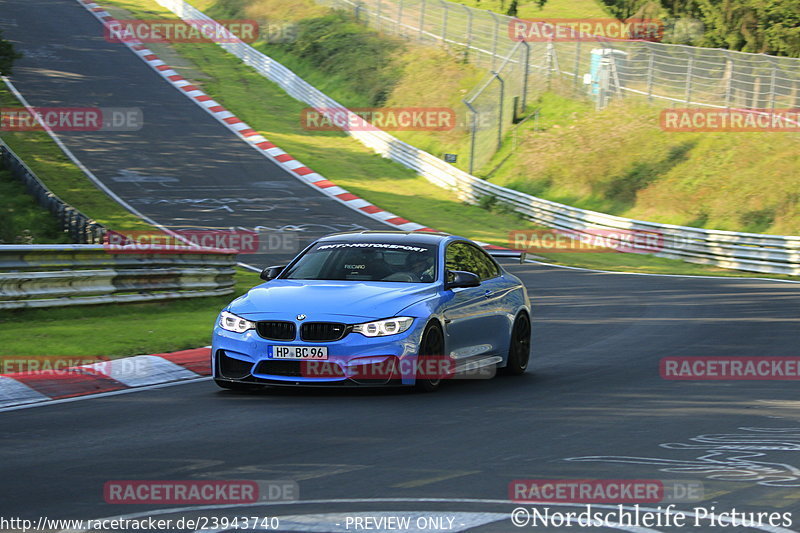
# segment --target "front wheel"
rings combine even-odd
[[[526,313],[520,313],[516,319],[512,329],[507,365],[502,369],[503,373],[514,375],[520,375],[525,373],[527,369],[530,355],[531,327],[530,320]]]
[[[426,357],[442,357],[444,350],[444,338],[442,330],[438,323],[433,322],[426,327],[421,339],[418,360],[418,367],[421,368],[425,365],[419,364],[420,360]],[[430,377],[421,377],[417,371],[417,376],[415,382],[415,387],[418,391],[425,392],[432,392],[438,389],[441,385],[441,377],[434,376]]]

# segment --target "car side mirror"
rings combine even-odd
[[[281,266],[271,266],[264,269],[262,271],[260,274],[260,278],[266,281],[269,281],[278,277],[286,267],[286,264]]]
[[[446,273],[445,290],[448,290],[456,288],[461,288],[476,287],[480,285],[480,279],[475,273],[464,271],[448,271]]]

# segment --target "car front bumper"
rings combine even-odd
[[[367,337],[359,333],[350,332],[338,341],[327,342],[281,341],[263,339],[254,329],[240,334],[223,329],[217,325],[213,331],[212,352],[212,366],[214,379],[239,383],[270,385],[319,386],[363,386],[414,385],[416,378],[414,370],[419,351],[419,344],[426,324],[424,319],[416,318],[410,328],[401,334],[378,337]],[[324,361],[304,361],[281,359],[271,359],[268,355],[270,346],[325,346],[328,350],[328,359]]]

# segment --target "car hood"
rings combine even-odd
[[[340,315],[375,319],[394,316],[403,309],[436,293],[436,283],[423,284],[415,283],[310,280],[287,280],[277,279],[256,287],[241,297],[233,301],[229,308],[230,312],[249,319],[282,318],[292,320],[299,314],[305,314],[310,321],[323,315]]]

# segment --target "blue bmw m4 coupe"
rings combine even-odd
[[[464,238],[441,233],[363,231],[329,235],[314,242],[287,265],[267,267],[260,276],[266,281],[230,303],[218,316],[213,335],[212,357],[214,379],[221,388],[250,389],[267,385],[322,386],[407,385],[426,391],[436,390],[445,378],[493,376],[495,369],[512,374],[523,374],[527,369],[530,351],[531,307],[525,286],[476,243]]]

